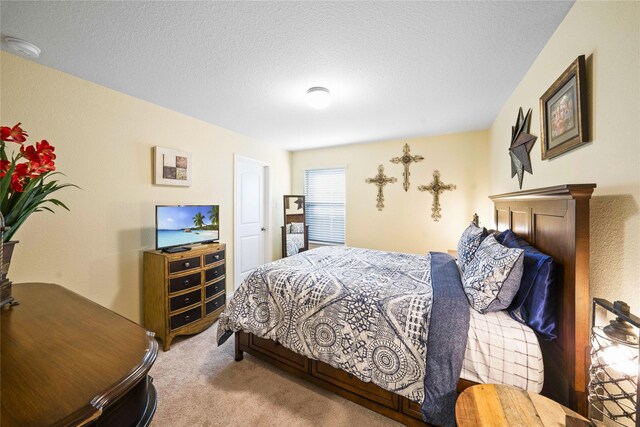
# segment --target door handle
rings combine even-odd
[[[267,228],[263,227],[262,226],[261,231],[266,231],[266,229]]]

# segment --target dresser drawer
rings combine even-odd
[[[185,276],[174,278],[169,280],[169,292],[172,293],[181,291],[192,287],[201,285],[201,272],[196,273]]]
[[[224,260],[225,258],[224,250],[208,254],[205,255],[205,265],[213,264],[214,263]]]
[[[181,295],[170,298],[170,310],[173,311],[183,308],[201,301],[201,289],[197,289],[197,290]]]
[[[205,298],[207,299],[225,290],[225,280],[221,280],[219,281],[214,283],[210,285],[206,286]]]
[[[192,309],[182,313],[171,316],[170,322],[171,330],[176,329],[186,325],[200,319],[201,317],[201,305]]]
[[[206,303],[206,314],[209,314],[219,309],[224,306],[225,302],[225,296],[224,294]]]
[[[224,264],[213,268],[211,268],[205,271],[205,282],[208,282],[220,277],[224,275],[225,273],[225,266]]]
[[[399,409],[399,396],[374,385],[372,382],[363,382],[352,375],[342,370],[333,367],[325,363],[318,361],[312,361],[312,372],[313,376],[351,391],[359,395],[394,409]]]
[[[175,273],[192,269],[200,267],[200,257],[194,257],[192,258],[184,259],[173,261],[169,263],[169,273]]]

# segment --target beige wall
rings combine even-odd
[[[640,2],[599,2],[577,1],[504,106],[490,129],[491,193],[499,193],[517,190],[517,178],[510,179],[510,164],[507,152],[511,126],[515,123],[518,107],[533,108],[532,133],[540,135],[538,99],[577,56],[583,54],[587,56],[587,77],[590,96],[592,142],[551,160],[541,161],[539,140],[531,153],[533,175],[525,174],[523,188],[534,188],[567,183],[594,183],[598,185],[592,200],[591,231],[591,284],[592,296],[626,300],[636,313],[640,312],[640,215],[638,207],[640,197]]]
[[[1,56],[1,124],[6,125],[21,121],[34,138],[46,138],[57,147],[59,169],[68,175],[68,180],[81,186],[83,190],[66,190],[58,196],[70,206],[71,212],[33,215],[16,236],[20,241],[9,276],[15,281],[58,282],[132,319],[141,319],[141,253],[154,245],[154,204],[220,203],[221,207],[221,239],[228,244],[229,267],[228,290],[233,286],[233,153],[237,153],[269,162],[272,167],[272,245],[274,258],[280,254],[281,194],[302,192],[304,169],[343,166],[347,172],[347,245],[416,253],[454,248],[460,233],[474,212],[478,212],[484,224],[491,225],[488,195],[517,190],[517,179],[511,179],[507,148],[518,108],[534,108],[532,133],[539,134],[538,98],[579,54],[587,55],[593,142],[550,161],[540,161],[538,141],[532,153],[534,175],[525,174],[524,189],[566,183],[594,182],[598,184],[592,204],[591,279],[593,296],[627,300],[636,312],[640,309],[640,125],[639,42],[640,3],[577,2],[510,97],[488,131],[388,141],[290,153],[160,107],[2,52]],[[152,186],[152,147],[156,145],[186,149],[194,154],[194,180],[191,188]],[[440,169],[444,182],[457,184],[458,190],[442,195],[442,221],[434,222],[430,217],[432,196],[418,191],[417,185],[430,183],[433,170]],[[411,187],[407,194],[401,187],[402,166],[389,163],[390,158],[400,155],[405,141],[426,160],[412,166]],[[385,209],[380,213],[375,206],[376,187],[363,181],[375,175],[379,163],[384,164],[388,175],[399,177],[399,182],[385,187]]]
[[[423,137],[296,152],[292,153],[292,192],[303,194],[304,169],[335,167],[346,167],[346,243],[351,246],[415,253],[424,253],[430,250],[444,251],[456,248],[458,238],[476,211],[481,217],[481,221],[488,222],[490,211],[488,196],[489,180],[487,173],[488,133],[483,131],[430,137]],[[441,196],[442,218],[438,223],[431,219],[432,195],[418,191],[417,187],[422,184],[429,185],[434,169],[440,170],[442,182],[458,185],[456,191],[447,191]],[[389,159],[402,155],[404,143],[410,144],[412,154],[422,155],[425,159],[411,165],[410,188],[406,193],[402,187],[402,165],[391,164]],[[379,163],[384,165],[387,176],[398,177],[398,182],[384,187],[385,209],[379,212],[376,207],[377,186],[365,183],[365,179],[376,175]]]
[[[281,195],[290,191],[289,153],[268,144],[256,142],[232,132],[54,70],[3,52],[1,56],[1,123],[8,126],[21,121],[34,140],[46,138],[56,147],[58,169],[67,175],[67,180],[80,186],[82,190],[65,190],[55,195],[70,206],[71,212],[58,210],[56,214],[38,213],[29,218],[14,238],[21,241],[16,249],[9,276],[15,282],[38,281],[59,283],[135,321],[141,320],[142,272],[142,251],[155,246],[154,227],[156,204],[220,204],[221,240],[228,245],[227,290],[232,290],[233,281],[233,157],[236,153],[271,163],[273,256],[280,255],[279,225],[282,206]],[[194,165],[193,186],[187,187],[152,186],[152,146],[175,147],[192,152]]]

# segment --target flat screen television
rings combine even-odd
[[[219,240],[219,205],[157,205],[156,210],[156,249],[160,249],[175,252],[182,250],[189,250],[184,245],[215,242]]]

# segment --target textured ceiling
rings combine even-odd
[[[475,2],[147,2],[139,1],[97,2],[12,2],[0,2],[1,34],[22,38],[37,44],[43,52],[38,62],[125,93],[290,150],[412,136],[440,134],[487,128],[574,2],[551,1]],[[313,110],[306,105],[306,90],[313,86],[327,86],[332,94],[332,104],[327,110]]]

